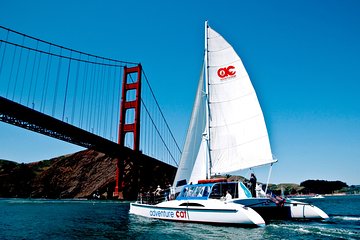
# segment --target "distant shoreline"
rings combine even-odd
[[[306,194],[292,195],[288,195],[285,197],[290,198],[296,198],[301,197],[308,198],[312,198],[318,195],[325,196],[323,197],[339,196],[347,196],[356,195],[360,195],[360,193],[335,193],[331,194]]]

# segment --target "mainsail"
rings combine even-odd
[[[207,26],[206,50],[204,63],[207,79],[203,80],[203,73],[200,78],[197,94],[184,148],[174,184],[184,179],[188,182],[206,178],[206,171],[209,166],[212,174],[230,174],[242,170],[275,162],[272,156],[268,135],[262,111],[250,79],[240,58],[229,43],[217,32]],[[208,100],[206,102],[205,91],[208,86]],[[209,140],[209,147],[207,147],[205,139]],[[208,106],[209,116],[207,117],[206,110]],[[209,125],[205,124],[207,119]]]

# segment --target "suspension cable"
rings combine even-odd
[[[145,77],[146,82],[149,88],[158,109],[159,110],[162,117],[171,135],[171,136],[175,143],[177,148],[181,154],[181,152],[182,152],[177,142],[176,141],[174,136],[170,129],[169,125],[168,124],[160,107],[158,102],[150,85],[146,75],[144,71],[142,70],[143,73]]]
[[[16,31],[5,27],[4,26],[0,26],[0,28],[7,30],[7,31],[15,33],[23,36],[43,43],[52,45],[56,47],[65,49],[66,50],[78,53],[92,57],[107,60],[123,64],[139,64],[134,62],[123,61],[107,58],[98,56],[91,54],[68,48],[60,45],[54,44],[50,42],[42,40],[38,38],[27,35]]]

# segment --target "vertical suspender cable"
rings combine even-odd
[[[80,129],[83,125],[86,126],[83,122],[84,121],[85,109],[85,105],[86,93],[87,85],[88,81],[87,81],[89,70],[89,64],[85,64],[83,77],[82,94],[81,100],[80,115],[79,123]],[[89,55],[88,57],[88,62],[89,60]]]
[[[112,91],[113,91],[111,104],[111,108],[110,115],[111,113],[110,120],[110,125],[109,130],[110,140],[114,140],[111,138],[113,137],[112,133],[113,125],[113,121],[115,109],[114,110],[115,100],[116,84],[116,67],[114,67],[113,70],[113,78],[110,77],[113,83]]]
[[[11,67],[10,75],[8,84],[6,94],[6,98],[8,98],[9,91],[12,77],[13,70],[16,54],[17,48],[15,45],[15,50],[13,56]]]
[[[90,133],[91,132],[93,132],[93,128],[92,124],[93,124],[91,120],[92,120],[92,114],[94,107],[95,107],[93,103],[94,96],[95,80],[94,82],[96,71],[96,66],[98,65],[93,64],[92,67],[90,83],[89,101],[88,106],[89,111],[88,114],[88,118],[87,120],[89,125],[88,125]]]
[[[75,86],[74,90],[72,106],[71,119],[71,124],[74,124],[74,118],[75,112],[77,101],[78,89],[79,75],[80,69],[81,53],[79,55],[79,61],[77,61],[76,73],[75,82]]]
[[[60,57],[58,58],[59,62],[58,63],[57,74],[55,82],[55,87],[53,101],[52,115],[54,118],[55,114],[56,104],[57,100],[57,96],[59,83],[62,61],[62,50],[64,49],[60,48]]]
[[[103,112],[104,105],[103,102],[105,93],[103,92],[105,91],[104,89],[105,67],[106,69],[105,65],[104,58],[102,61],[100,74],[99,79],[99,87],[97,90],[97,91],[99,94],[98,107],[99,105],[98,109],[97,124],[98,134],[101,135],[101,128]]]
[[[41,64],[42,54],[40,54],[39,59],[38,68],[37,66],[37,71],[35,79],[34,89],[32,101],[32,108],[35,109],[35,98],[37,90],[37,85],[39,78],[40,66]]]
[[[20,55],[17,67],[17,71],[15,79],[14,88],[12,99],[14,101],[16,90],[18,78],[21,66],[21,62],[22,58],[23,47],[21,47],[20,51]],[[25,36],[23,36],[22,42],[22,46],[23,44],[24,46]]]
[[[49,45],[49,47],[47,61],[44,76],[44,81],[42,85],[43,89],[42,90],[42,95],[40,105],[40,111],[43,112],[43,105],[45,105],[46,95],[46,91],[48,83],[47,79],[50,72],[51,64],[51,57],[50,52],[52,45]]]
[[[27,54],[25,66],[24,75],[23,77],[21,86],[22,86],[21,90],[19,103],[21,103],[22,99],[23,95],[22,97],[24,91],[24,87],[26,82],[25,79],[26,81],[26,76],[28,65],[29,58],[30,52],[29,48],[28,50],[27,48]]]
[[[7,44],[4,44],[4,53],[3,53],[1,62],[0,67],[0,78],[1,76],[3,66],[4,58],[6,54]],[[8,41],[9,31],[10,30],[7,30],[6,41]],[[2,40],[1,43],[3,43]]]
[[[33,65],[31,74],[30,81],[29,93],[26,106],[29,106],[30,97],[33,83],[34,70],[35,70],[36,63],[38,52],[37,53],[39,42],[38,40],[37,42],[36,49]]]
[[[109,120],[108,115],[109,109],[111,105],[109,102],[110,101],[111,91],[110,82],[111,84],[111,67],[107,67],[106,82],[106,96],[104,104],[105,104],[104,124],[103,133],[104,131],[104,136],[106,139],[107,127]],[[111,137],[110,133],[109,135],[109,139]],[[112,90],[113,92],[113,89]]]
[[[70,74],[72,57],[72,51],[70,51],[70,57],[68,66],[67,75],[65,90],[65,96],[63,108],[62,119],[63,122],[64,120],[65,112],[67,100],[68,87]],[[73,105],[72,107],[74,107]]]

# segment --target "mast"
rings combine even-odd
[[[207,160],[206,163],[206,179],[210,179],[211,177],[211,167],[212,167],[210,151],[210,123],[209,125],[210,120],[209,101],[209,90],[208,69],[208,21],[205,21],[205,51],[204,62],[205,86],[206,106],[206,110],[205,108],[206,114],[206,123],[205,134],[204,132],[206,142],[207,150],[206,152],[207,156],[205,159]]]

